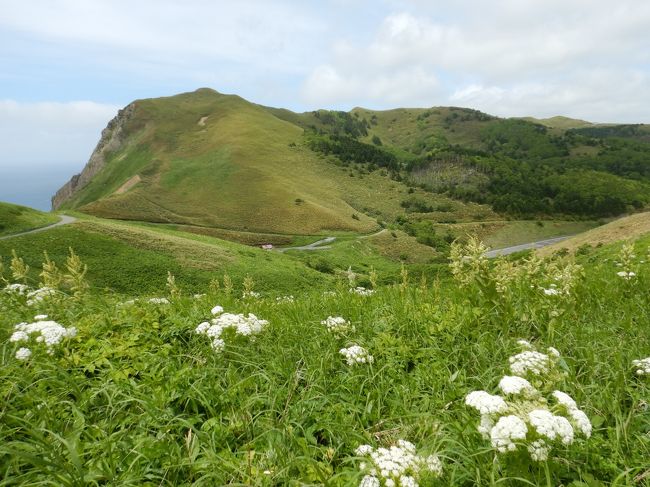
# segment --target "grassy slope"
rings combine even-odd
[[[292,292],[311,287],[321,288],[330,285],[334,275],[351,267],[363,277],[373,268],[381,272],[386,280],[396,280],[400,270],[400,257],[408,264],[428,264],[438,255],[433,249],[416,243],[413,238],[403,235],[391,242],[342,236],[331,251],[309,252],[292,251],[284,254],[251,247],[205,235],[185,232],[171,227],[139,223],[120,222],[95,218],[82,217],[78,222],[45,232],[0,241],[0,255],[5,263],[9,261],[13,248],[32,268],[32,274],[36,279],[45,249],[54,262],[63,263],[70,247],[89,265],[91,283],[98,288],[108,287],[120,293],[160,292],[164,290],[168,270],[175,275],[180,285],[187,290],[197,292],[206,287],[213,278],[221,279],[226,272],[234,281],[236,288],[240,289],[244,278],[249,275],[254,279],[256,289]],[[406,258],[404,248],[410,250]]]
[[[644,235],[650,233],[650,212],[644,212],[615,220],[604,225],[553,245],[538,250],[537,253],[542,256],[548,256],[561,249],[566,249],[572,252],[585,245],[592,246],[597,246],[623,240],[632,240]]]
[[[454,236],[462,238],[472,235],[476,236],[491,248],[495,249],[522,244],[554,237],[578,234],[590,230],[599,224],[595,221],[561,221],[543,221],[539,222],[531,221],[495,221],[460,224],[440,224],[435,227],[450,233]]]
[[[18,205],[8,203],[0,202],[0,236],[13,234],[45,226],[56,222],[60,219],[57,216],[39,211],[34,209]]]
[[[618,246],[596,250],[591,259],[582,259],[587,273],[565,306],[557,295],[549,299],[537,287],[553,280],[553,273],[512,288],[508,300],[490,299],[473,287],[463,289],[446,280],[429,287],[384,287],[367,300],[344,292],[328,296],[308,290],[292,303],[277,305],[273,299],[244,301],[218,293],[199,300],[182,298],[165,307],[139,303],[126,308],[112,295],[42,304],[33,309],[16,299],[0,317],[0,375],[4,413],[0,428],[0,476],[12,484],[33,485],[55,481],[62,485],[110,484],[115,485],[359,485],[362,475],[354,450],[361,444],[387,446],[401,438],[414,442],[419,452],[440,454],[445,474],[438,482],[421,485],[644,485],[650,451],[647,399],[650,393],[649,377],[635,377],[632,360],[650,355],[649,315],[650,282],[647,271],[638,273],[638,281],[612,287],[617,269],[609,258],[617,254]],[[476,430],[480,415],[463,402],[472,389],[498,393],[499,378],[510,374],[507,357],[522,351],[515,342],[522,337],[533,341],[541,352],[551,345],[561,351],[564,377],[551,386],[571,395],[594,425],[593,435],[567,447],[556,445],[547,463],[530,462],[523,446],[519,454],[499,456]],[[31,321],[36,313],[46,313],[66,326],[76,326],[79,334],[50,356],[36,346],[27,364],[13,358],[18,345],[7,341],[16,322]],[[205,337],[193,333],[216,303],[230,312],[253,313],[271,323],[255,340],[229,338],[224,353],[214,353]],[[353,342],[367,348],[375,357],[373,365],[348,367],[337,350]],[[318,323],[328,315],[346,317],[356,328],[338,339]],[[641,256],[650,241],[646,238],[636,244]],[[565,311],[549,321],[549,314],[558,305]]]

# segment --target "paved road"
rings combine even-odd
[[[563,236],[554,238],[528,243],[518,245],[500,249],[491,250],[485,253],[485,257],[492,258],[502,255],[506,255],[525,250],[532,249],[538,249],[564,240],[569,238],[571,236]]]
[[[0,237],[0,241],[1,240],[12,238],[20,236],[39,232],[44,231],[60,226],[68,224],[75,222],[77,218],[71,216],[65,215],[61,215],[60,218],[61,218],[59,222],[43,227],[6,236]]]
[[[281,248],[275,249],[280,252],[284,252],[290,250],[303,250],[310,251],[330,249],[332,246],[324,245],[332,242],[336,240],[336,237],[327,237],[317,241],[310,244],[304,246],[292,247]]]
[[[304,250],[309,251],[324,250],[332,248],[328,244],[336,240],[336,237],[326,237],[310,244],[302,246],[294,247],[277,248],[276,250],[280,252],[284,252],[290,250]],[[382,233],[386,231],[386,229],[383,229],[371,234],[357,237],[357,239],[361,239],[373,237]]]

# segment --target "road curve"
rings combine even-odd
[[[326,250],[332,248],[328,244],[336,240],[336,237],[327,237],[307,245],[294,247],[287,247],[274,249],[279,252],[284,252],[290,250],[303,250],[307,251]],[[357,240],[373,237],[382,233],[386,231],[386,229],[382,229],[374,233],[367,235],[357,236]]]
[[[75,222],[77,218],[71,216],[65,215],[60,215],[60,221],[46,226],[22,232],[10,235],[0,237],[0,240],[3,240],[20,236],[35,233],[44,231],[60,226],[68,224]]]
[[[522,244],[518,245],[504,248],[491,250],[485,253],[484,255],[489,258],[493,258],[502,255],[508,255],[517,252],[530,249],[538,249],[567,239],[572,236],[563,236]]]
[[[308,251],[323,250],[329,249],[332,247],[325,244],[333,242],[337,237],[326,237],[310,244],[302,246],[281,248],[275,249],[279,252],[284,252],[290,250],[304,250]]]

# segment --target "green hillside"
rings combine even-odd
[[[253,245],[264,243],[285,244],[299,236],[371,234],[385,227],[405,233],[437,251],[446,252],[454,233],[441,231],[441,225],[505,220],[590,221],[645,209],[650,201],[650,144],[645,125],[602,126],[560,117],[544,120],[504,119],[466,108],[444,107],[375,111],[357,107],[349,112],[321,110],[303,113],[253,104],[235,95],[225,95],[207,88],[190,93],[133,102],[111,123],[80,179],[88,184],[64,187],[55,198],[56,206],[104,218],[168,224],[177,229]],[[522,235],[513,235],[512,241],[521,241],[529,233],[522,228]]]
[[[39,211],[34,209],[18,205],[8,203],[0,202],[0,236],[9,235],[26,231],[45,226],[50,224],[55,223],[59,220],[57,216]]]

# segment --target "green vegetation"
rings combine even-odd
[[[50,224],[55,223],[60,219],[57,216],[39,211],[34,209],[18,205],[0,202],[0,236],[9,235],[26,231],[46,226]]]
[[[453,250],[455,279],[425,280],[405,271],[399,284],[377,287],[370,297],[347,292],[355,277],[343,275],[329,282],[328,292],[308,289],[293,298],[275,299],[284,292],[259,281],[247,281],[247,291],[265,289],[261,298],[243,298],[225,282],[200,289],[206,296],[194,297],[190,283],[166,273],[166,300],[148,301],[147,292],[134,292],[135,301],[83,286],[83,265],[56,250],[56,239],[49,240],[47,272],[25,279],[28,285],[57,282],[61,291],[38,300],[16,291],[0,291],[0,351],[3,405],[0,426],[0,476],[2,485],[53,483],[60,485],[358,485],[365,472],[355,451],[360,445],[389,446],[402,439],[412,442],[420,455],[436,455],[443,465],[440,479],[420,474],[420,485],[644,485],[650,453],[647,401],[650,394],[650,376],[637,375],[634,361],[650,355],[649,307],[650,283],[646,253],[650,240],[646,235],[634,247],[608,246],[578,257],[583,269],[569,261],[484,261],[475,245]],[[558,389],[570,395],[588,418],[590,434],[573,422],[573,437],[564,444],[536,432],[531,423],[511,453],[500,453],[478,433],[479,413],[465,403],[468,393],[479,390],[502,395],[519,408],[506,414],[527,416],[529,408],[549,408],[553,414],[571,416],[551,393]],[[508,357],[522,352],[521,338],[542,352],[553,346],[561,355],[542,376],[527,375],[549,402],[499,391],[500,377],[518,373],[509,367]],[[217,303],[230,313],[252,313],[267,321],[253,339],[226,329],[215,351],[209,338],[194,331]],[[9,340],[20,322],[43,326],[39,313],[64,326],[61,342],[49,348],[32,338]],[[356,343],[374,357],[372,363],[348,363],[338,350]],[[4,277],[11,283],[25,280],[24,262],[5,259]],[[534,461],[526,448],[542,437],[553,447],[547,460]],[[341,316],[349,323],[333,334],[320,322],[330,316]],[[94,222],[88,222],[59,230],[92,233]],[[127,232],[128,225],[116,225],[115,234]],[[629,280],[616,274],[635,271]],[[376,238],[393,238],[387,230]],[[171,238],[174,231],[157,232]]]

